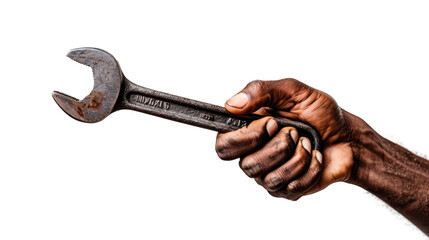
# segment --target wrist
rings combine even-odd
[[[429,235],[429,225],[426,220],[429,219],[429,207],[428,203],[429,189],[429,161],[414,154],[402,147],[382,137],[360,118],[349,114],[351,134],[350,143],[353,153],[354,164],[351,177],[348,182],[359,186],[377,196],[407,218],[428,235]]]
[[[352,169],[351,176],[348,182],[367,189],[370,182],[371,181],[370,176],[372,176],[371,172],[375,170],[376,161],[382,161],[384,152],[382,148],[384,139],[363,120],[355,115],[346,112],[349,131],[348,141],[352,150],[354,164]]]

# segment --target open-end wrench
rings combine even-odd
[[[257,115],[234,115],[228,112],[225,108],[218,106],[169,94],[157,91],[136,85],[127,79],[122,72],[118,63],[113,56],[104,50],[93,48],[79,48],[70,51],[67,56],[77,62],[91,67],[93,71],[94,81],[94,85],[93,89],[89,95],[80,101],[77,99],[62,93],[54,91],[52,95],[54,99],[61,109],[74,119],[85,122],[91,123],[101,121],[111,113],[123,109],[129,109],[184,123],[220,132],[227,132],[235,130],[248,125],[252,121],[264,117]],[[312,143],[314,149],[320,150],[321,146],[320,138],[317,132],[310,126],[300,122],[291,120],[284,118],[275,118],[280,128],[288,126],[295,127],[298,131],[300,136],[308,137]]]

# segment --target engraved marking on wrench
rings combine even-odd
[[[131,94],[129,100],[132,103],[137,104],[141,104],[154,107],[157,108],[168,110],[170,109],[171,104],[168,102],[150,97],[145,96],[138,94]]]
[[[200,118],[210,121],[214,121],[214,116],[209,114],[203,113],[202,112],[199,116]]]
[[[243,127],[248,125],[247,121],[242,120],[233,118],[229,118],[227,121],[227,124],[232,126]]]

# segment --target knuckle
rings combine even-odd
[[[280,132],[282,135],[289,134],[289,132],[291,129],[291,127],[283,127],[280,131]]]
[[[303,157],[304,158],[300,158],[297,160],[297,164],[300,168],[301,167],[308,166],[306,165],[310,162],[309,161],[307,158]]]
[[[283,79],[284,83],[290,87],[293,86],[299,86],[304,85],[303,83],[298,80],[294,78],[287,78]]]
[[[314,168],[310,168],[308,171],[308,172],[309,173],[302,177],[306,178],[304,180],[310,184],[311,184],[317,180],[320,176],[322,172],[322,168],[320,164],[317,164]]]
[[[274,197],[279,198],[283,197],[281,193],[277,192],[267,191],[270,195]]]
[[[265,130],[261,129],[257,128],[259,129],[254,129],[248,133],[248,138],[251,140],[250,143],[252,147],[256,147],[263,143],[264,141],[263,137],[265,132],[263,131]]]
[[[225,136],[221,137],[218,137],[216,141],[215,148],[215,150],[219,158],[223,160],[230,160],[234,158],[235,157],[231,155],[231,149],[230,149],[232,145],[229,144],[229,138]]]
[[[215,146],[215,150],[217,154],[220,159],[225,160],[228,158],[228,152],[226,144],[221,140],[219,139],[217,139]]]
[[[319,166],[314,167],[316,168],[310,168],[307,173],[297,180],[294,181],[288,184],[287,189],[290,192],[296,194],[304,194],[305,191],[315,185],[321,174],[321,167]]]
[[[274,144],[278,151],[285,151],[289,153],[293,153],[294,149],[294,143],[290,136],[289,130],[283,128],[279,133],[276,141],[274,141]]]
[[[321,163],[317,161],[316,160],[316,164],[314,170],[314,171],[319,174],[321,173],[322,169],[323,168]]]
[[[293,143],[293,140],[290,134],[290,131],[293,129],[287,128],[282,128],[279,133],[280,134],[278,134],[281,140],[288,143]]]
[[[289,132],[293,130],[297,131],[297,129],[296,128],[291,126],[286,126],[288,127],[284,127],[281,129],[285,131],[283,132],[288,134],[291,133]]]
[[[305,150],[302,151],[296,151],[295,154],[294,158],[298,160],[299,162],[299,160],[304,158],[305,157],[305,153],[304,152]]]
[[[298,80],[294,78],[285,78],[284,81],[289,82],[298,82]]]
[[[296,151],[296,155],[294,156],[300,161],[298,162],[304,163],[308,163],[311,158],[310,152],[309,154],[303,147],[301,150],[302,151]]]
[[[280,171],[281,171],[281,175],[286,179],[289,180],[289,179],[292,174],[292,170],[290,166],[288,165],[284,165]]]
[[[283,152],[289,148],[289,143],[286,142],[281,140],[279,140],[274,143],[276,146],[275,150],[273,151],[278,152]]]
[[[314,91],[314,89],[310,87],[298,80],[293,78],[285,78],[287,79],[283,79],[283,86],[289,89],[296,94],[297,94],[310,93]],[[307,94],[303,94],[305,95]]]
[[[255,178],[261,175],[263,168],[258,160],[253,157],[255,156],[247,156],[243,158],[242,158],[239,163],[240,167],[247,176],[251,178]]]
[[[295,181],[294,181],[289,184],[288,183],[287,190],[290,192],[295,194],[299,192],[300,192],[303,187],[302,181],[297,180]]]
[[[297,193],[293,193],[287,190],[284,191],[286,191],[284,195],[286,199],[293,201],[294,201],[298,200],[301,196],[301,194]]]
[[[282,129],[282,132],[278,135],[280,135],[279,143],[277,144],[277,148],[285,153],[290,156],[289,154],[293,154],[293,153],[295,150],[295,144],[290,135],[289,131],[287,130]]]
[[[272,176],[269,178],[264,180],[264,187],[269,191],[275,191],[279,189],[283,186],[284,181],[283,180],[280,176]]]
[[[228,160],[230,159],[227,149],[224,147],[216,147],[216,152],[219,158],[223,160]]]
[[[296,90],[297,89],[296,87],[298,84],[299,86],[301,82],[294,78],[287,78],[283,79],[279,80],[279,81],[283,86],[288,88],[292,88],[292,90]]]
[[[265,149],[265,158],[267,162],[267,164],[273,167],[277,166],[287,161],[289,156],[291,152],[287,149],[289,149],[289,144],[285,142],[280,140],[275,140],[271,145]]]
[[[273,187],[277,186],[283,182],[283,176],[279,170],[277,169],[267,174],[262,178],[264,185],[265,186],[269,187]]]
[[[263,88],[264,86],[264,81],[260,80],[254,80],[252,81],[248,84],[246,88],[250,88],[254,90],[259,90]]]

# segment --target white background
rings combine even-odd
[[[58,108],[51,97],[52,90],[62,91],[82,99],[91,91],[93,82],[91,70],[64,57],[70,48],[90,46],[101,48],[112,53],[120,63],[126,76],[135,83],[158,90],[220,105],[252,80],[293,77],[332,95],[343,108],[361,117],[384,136],[422,154],[428,154],[427,137],[429,130],[427,83],[429,76],[429,2],[423,1],[280,1],[73,1],[4,1],[0,6],[1,131],[0,160],[0,239],[317,239],[426,239],[422,233],[380,201],[360,188],[343,183],[334,184],[324,191],[293,202],[272,197],[241,172],[236,161],[224,162],[218,159],[214,149],[216,133],[130,111],[117,112],[98,124],[85,124],[71,119]]]

